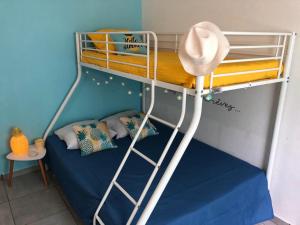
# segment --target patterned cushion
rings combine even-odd
[[[93,33],[89,33],[88,36],[93,42],[93,43],[96,47],[98,49],[102,50],[106,50],[106,43],[100,42],[95,42],[98,41],[106,41],[106,34]],[[98,32],[117,32],[128,31],[125,29],[112,29],[108,28],[110,29],[102,29],[95,31]],[[109,44],[108,47],[110,51],[116,51],[116,47],[115,44]],[[113,41],[111,35],[108,35],[108,41]]]
[[[112,34],[111,37],[112,38],[114,42],[124,42],[127,44],[116,44],[116,47],[117,51],[122,52],[128,53],[143,54],[147,54],[147,50],[146,46],[142,45],[136,45],[134,44],[143,43],[143,40],[142,35],[136,34]]]
[[[95,123],[98,121],[96,120],[84,120],[86,121],[81,121],[70,124],[59,129],[54,132],[58,137],[66,143],[67,147],[67,149],[72,150],[79,149],[79,145],[78,142],[77,137],[72,128],[76,125],[85,125]]]
[[[136,135],[141,124],[143,120],[145,115],[142,113],[140,113],[133,116],[125,117],[121,117],[120,120],[126,127],[128,130],[132,139],[134,139],[135,135]],[[147,121],[138,138],[138,141],[143,139],[149,136],[157,135],[158,134],[157,130],[153,124],[148,120]]]
[[[113,115],[103,119],[101,119],[101,121],[105,121],[110,131],[114,131],[118,134],[116,134],[116,139],[119,139],[127,136],[129,133],[125,126],[120,122],[120,117],[125,117],[132,116],[137,114],[137,112],[133,110],[128,110],[130,111],[124,111]]]
[[[87,125],[77,125],[73,126],[73,130],[75,133],[77,137],[82,156],[85,156],[95,152],[97,152],[105,149],[116,148],[117,146],[113,143],[109,134],[109,131],[105,122],[97,122],[99,123],[94,123]]]

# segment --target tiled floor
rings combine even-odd
[[[63,200],[57,187],[51,179],[48,189],[44,187],[39,171],[29,173],[15,177],[13,181],[13,187],[9,189],[3,179],[0,180],[0,225],[83,225],[78,220],[73,217],[70,210]],[[275,223],[270,221],[267,221],[259,225],[287,225],[279,222],[279,221]]]
[[[12,188],[8,188],[5,182],[1,178],[0,185],[0,225],[77,225],[81,224],[76,222],[60,195],[54,184],[50,180],[50,184],[48,188],[44,187],[39,171],[38,171],[20,176],[14,177]]]

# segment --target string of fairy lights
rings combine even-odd
[[[119,82],[114,79],[114,76],[111,76],[111,75],[103,79],[102,80],[103,76],[96,76],[92,75],[90,76],[86,76],[91,79],[94,84],[98,86],[105,85],[109,85],[113,82]],[[143,97],[143,92],[135,92],[129,88],[125,81],[121,81],[120,84],[126,91],[128,95],[131,95],[138,94],[139,97]],[[179,93],[175,92],[176,94],[176,99],[179,101],[183,100],[182,99],[182,95]],[[150,92],[151,89],[149,85],[145,85],[145,90],[146,92]],[[173,91],[170,91],[166,89],[164,91],[165,94],[174,93]],[[86,75],[90,75],[90,73],[87,69],[85,72]]]

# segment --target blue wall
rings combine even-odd
[[[74,32],[79,31],[93,31],[99,28],[112,27],[117,27],[133,29],[141,29],[141,0],[28,0],[24,1],[10,0],[8,1],[0,1],[0,18],[1,24],[0,47],[0,158],[0,173],[7,172],[7,162],[4,157],[10,151],[7,144],[11,127],[16,126],[21,128],[30,140],[41,136],[53,116],[66,93],[76,76]],[[75,120],[91,118],[99,118],[116,111],[131,108],[139,108],[140,100],[138,96],[139,84],[125,80],[126,88],[119,85],[123,80],[116,78],[111,81],[109,85],[102,84],[98,87],[95,81],[91,81],[93,77],[102,81],[108,79],[108,75],[91,70],[88,76],[84,76],[80,85],[58,124],[58,126]],[[15,163],[16,170],[33,165],[29,163]],[[129,89],[134,92],[131,96],[127,94]]]

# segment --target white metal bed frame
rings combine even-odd
[[[203,97],[212,92],[218,93],[233,90],[281,82],[281,88],[275,123],[271,146],[267,173],[267,177],[270,185],[278,140],[281,121],[290,73],[292,58],[296,36],[296,33],[266,32],[222,32],[229,37],[238,37],[242,40],[246,37],[266,37],[270,38],[271,44],[252,44],[246,43],[242,45],[231,45],[230,52],[237,50],[252,50],[267,49],[274,50],[271,55],[265,56],[250,55],[246,58],[236,59],[226,59],[221,63],[239,63],[255,61],[274,60],[279,60],[279,66],[275,68],[220,74],[215,74],[211,73],[210,86],[208,89],[204,88],[204,76],[196,76],[196,89],[191,89],[157,80],[157,61],[158,41],[157,34],[151,31],[132,31],[128,32],[86,32],[76,33],[77,69],[77,77],[75,81],[46,130],[43,138],[46,139],[78,86],[82,76],[82,68],[85,67],[109,73],[151,85],[151,99],[149,108],[141,125],[127,152],[110,184],[99,205],[95,213],[93,223],[95,225],[98,223],[105,225],[99,216],[99,213],[113,187],[121,191],[135,207],[126,224],[131,224],[165,157],[182,124],[185,117],[187,95],[194,96],[194,110],[191,122],[182,140],[146,206],[137,222],[138,225],[144,225],[148,220],[158,201],[180,161],[198,126],[201,118]],[[164,149],[158,162],[155,162],[134,147],[138,137],[148,118],[156,120],[174,129],[173,133]],[[131,153],[135,153],[152,165],[154,169],[139,199],[135,200],[117,181],[118,176]],[[177,124],[173,124],[166,121],[151,114],[155,103],[155,87],[160,87],[182,93],[182,106],[180,118]],[[147,54],[143,55],[131,53],[127,53],[109,50],[109,44],[127,44],[124,42],[113,42],[109,40],[109,34],[125,34],[142,34],[144,38],[144,43],[131,43],[131,45],[144,45],[147,49]],[[277,78],[219,87],[215,90],[213,86],[214,78],[224,76],[231,76],[255,73],[262,73],[269,71],[278,71]],[[124,64],[145,69],[145,76],[139,76],[110,69],[110,63]],[[110,54],[117,54],[144,57],[146,63],[143,65],[114,60],[110,59]],[[176,52],[178,48],[179,38],[181,34],[160,34],[170,38],[165,41],[173,45],[172,49]],[[106,66],[102,67],[92,64],[82,62],[82,57],[88,57],[106,62]],[[106,41],[92,41],[87,38],[89,33],[105,35]],[[83,51],[94,51],[103,53],[107,56],[100,58],[89,56],[83,56]],[[98,50],[90,44],[96,42],[105,43],[106,50]],[[151,57],[153,57],[153,68],[151,68]],[[146,113],[144,100],[143,98],[143,108]],[[151,77],[150,69],[154,70]],[[281,75],[281,73],[284,64],[284,71]]]

